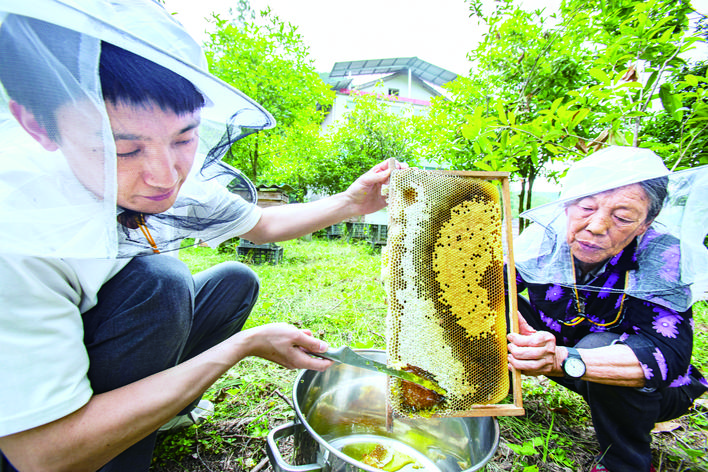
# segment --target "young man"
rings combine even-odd
[[[179,259],[161,253],[178,248],[180,239],[191,235],[214,243],[239,235],[256,242],[284,240],[309,233],[355,215],[375,211],[386,205],[379,191],[391,172],[385,162],[360,177],[346,192],[316,202],[262,210],[214,182],[224,175],[252,196],[251,183],[226,167],[219,159],[235,138],[272,125],[272,118],[260,107],[200,69],[198,48],[159,6],[153,3],[85,0],[81,10],[44,0],[27,6],[1,1],[2,10],[9,12],[0,25],[0,77],[7,95],[0,118],[0,132],[5,136],[0,153],[0,220],[4,225],[0,255],[0,363],[4,368],[0,392],[0,450],[8,470],[148,470],[157,429],[177,415],[188,413],[202,393],[226,371],[246,356],[259,356],[290,368],[326,369],[331,362],[306,355],[328,348],[308,332],[282,323],[241,330],[257,298],[258,280],[254,273],[240,263],[222,264],[193,277]],[[225,124],[218,135],[207,136],[217,122]],[[151,46],[141,35],[148,34],[160,47]],[[61,21],[60,27],[30,16]],[[112,20],[125,23],[112,28]]]

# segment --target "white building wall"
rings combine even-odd
[[[384,98],[392,113],[397,114],[409,114],[420,115],[428,113],[429,104],[431,99],[438,95],[429,88],[421,81],[412,75],[410,80],[405,72],[385,77],[379,80],[370,82],[357,87],[357,91],[363,93],[387,94],[395,90],[399,91],[398,97],[392,96]],[[354,97],[351,91],[336,91],[335,99],[331,110],[323,122],[321,131],[325,132],[336,123],[341,121],[347,113],[353,109],[354,103]]]
[[[360,89],[363,91],[370,92],[378,91],[376,92],[388,93],[388,90],[393,89],[399,90],[399,97],[429,102],[434,96],[423,84],[420,80],[415,77],[411,76],[409,83],[409,78],[407,74],[402,73],[387,77],[383,81],[383,87],[376,83],[370,84],[365,88]]]

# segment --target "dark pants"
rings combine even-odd
[[[554,377],[548,378],[583,396],[590,408],[593,424],[601,450],[600,462],[612,472],[649,472],[651,463],[651,431],[656,423],[676,418],[686,413],[695,399],[707,389],[694,378],[692,384],[683,387],[665,388],[650,392],[635,388],[612,386],[585,381]],[[599,333],[586,336],[574,347],[587,349],[609,345],[620,336],[609,333]]]
[[[199,354],[241,330],[258,296],[259,284],[256,274],[244,265],[236,262],[224,263],[192,276],[184,263],[171,256],[159,255],[135,258],[120,272],[102,287],[98,295],[98,304],[83,315],[84,327],[84,340],[90,360],[89,377],[94,393],[104,393],[169,368]],[[100,470],[104,472],[148,471],[156,438],[156,431],[125,451]]]
[[[593,424],[601,450],[600,462],[611,472],[649,472],[651,465],[651,431],[656,423],[676,418],[686,413],[696,399],[708,389],[697,380],[692,378],[692,383],[686,386],[647,391],[630,387],[622,387],[556,377],[547,377],[553,381],[583,396],[590,408]],[[619,339],[620,335],[606,332],[589,334],[574,347],[584,349],[589,349],[611,345],[615,340]],[[518,297],[519,310],[524,318],[534,329],[541,330],[547,329],[529,303],[524,297]]]

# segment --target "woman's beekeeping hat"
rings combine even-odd
[[[190,232],[216,240],[232,227],[239,214],[199,214],[190,209],[226,186],[232,191],[227,198],[243,198],[254,205],[257,194],[250,180],[220,160],[235,141],[249,134],[275,126],[274,118],[256,102],[209,73],[205,57],[200,47],[159,3],[149,0],[36,0],[24,2],[0,0],[0,144],[0,251],[34,256],[111,258],[153,253],[150,246],[137,230],[117,224],[117,218],[124,210],[116,207],[117,183],[115,146],[103,99],[99,71],[102,45],[109,43],[158,65],[191,83],[203,99],[199,132],[199,149],[193,166],[171,210],[147,217],[157,245],[161,250],[174,248],[176,242]],[[72,109],[71,121],[82,130],[81,148],[91,150],[83,154],[71,154],[55,111]],[[53,149],[30,135],[33,127],[45,130],[48,137],[59,145]],[[19,106],[29,111],[36,121],[20,125],[17,118]]]
[[[703,296],[708,288],[708,251],[703,243],[708,231],[708,165],[673,173],[668,170],[659,156],[645,148],[611,146],[572,164],[563,180],[559,200],[525,211],[521,216],[535,222],[514,240],[514,257],[517,270],[528,283],[553,283],[568,287],[574,287],[575,277],[567,242],[567,206],[580,198],[625,186],[659,179],[660,186],[666,185],[667,193],[660,211],[638,244],[636,254],[638,269],[630,272],[627,287],[623,290],[629,295],[680,311],[684,311]],[[605,289],[578,284],[577,289],[595,291]]]
[[[621,147],[613,146],[605,148],[578,161],[570,167],[564,179],[560,196],[560,201],[570,201],[585,196],[647,180],[666,176],[670,174],[662,159],[651,150],[633,147]]]

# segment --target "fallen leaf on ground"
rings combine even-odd
[[[653,433],[668,432],[674,431],[682,426],[680,423],[672,421],[666,421],[668,422],[659,423],[655,424],[655,425],[651,432]]]

